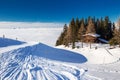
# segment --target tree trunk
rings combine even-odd
[[[91,48],[91,41],[90,43],[90,50]]]

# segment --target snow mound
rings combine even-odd
[[[23,42],[16,40],[5,38],[0,38],[0,47],[5,47],[13,45],[19,45],[24,43],[26,42]]]
[[[87,61],[87,60],[83,55],[70,51],[61,49],[57,49],[46,45],[41,43],[38,44],[33,46],[28,46],[24,48],[22,48],[15,50],[12,52],[13,54],[20,53],[21,56],[22,54],[23,58],[24,58],[30,55],[35,56],[36,56],[48,59],[54,60],[67,62],[78,63],[83,63]]]
[[[83,63],[87,61],[87,59],[82,55],[72,52],[60,49],[53,48],[44,44],[40,43],[38,44],[33,46],[29,46],[22,48],[21,48],[4,53],[0,54],[0,79],[3,80],[80,80],[84,73],[85,72],[75,67],[63,63],[66,62]]]

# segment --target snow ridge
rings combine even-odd
[[[64,51],[50,47],[41,43],[33,46],[29,46],[17,49],[7,52],[0,54],[0,79],[3,80],[80,80],[81,76],[80,74],[82,74],[85,72],[81,73],[80,69],[76,68],[72,66],[66,65],[62,62],[63,60],[67,62],[77,62],[77,60],[82,63],[87,61],[87,59],[83,56],[76,53],[73,54],[73,53],[69,51],[70,52],[66,53],[68,51],[62,50]],[[58,57],[62,57],[63,58],[58,58]],[[73,59],[73,61],[71,60],[69,59]],[[49,52],[49,56],[48,54]],[[65,58],[66,56],[66,60]],[[58,54],[59,53],[61,54]],[[67,54],[64,54],[65,53]]]

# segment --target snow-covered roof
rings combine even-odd
[[[105,43],[108,43],[108,41],[104,39],[99,38],[99,40]]]
[[[89,33],[82,36],[89,36],[87,35],[95,37],[100,37],[100,35],[98,34]]]

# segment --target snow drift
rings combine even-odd
[[[83,63],[87,61],[87,59],[82,55],[80,55],[80,54],[65,50],[53,48],[44,44],[40,43],[39,44],[31,46],[29,46],[21,48],[7,52],[0,54],[0,78],[3,80],[80,80],[81,76],[84,72],[81,73],[79,69],[73,66],[65,65],[64,62],[81,63]]]
[[[16,51],[19,53],[22,53],[24,55],[29,56],[27,55],[37,56],[49,59],[54,60],[68,62],[79,63],[83,63],[87,61],[87,60],[83,55],[73,52],[61,49],[57,49],[46,45],[41,43],[40,43],[37,45],[31,46],[23,48],[17,50],[12,53],[16,53]]]

